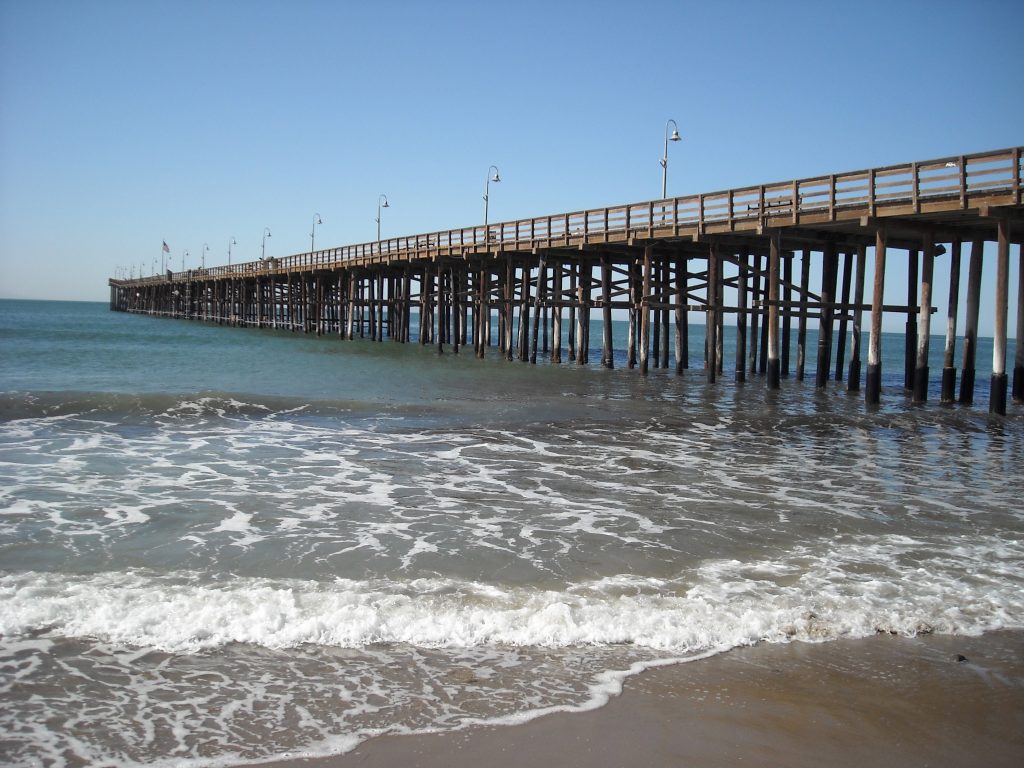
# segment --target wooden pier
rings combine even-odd
[[[904,383],[916,402],[928,398],[928,342],[935,308],[932,304],[935,256],[951,253],[941,401],[973,402],[982,272],[995,268],[994,345],[989,411],[1005,415],[1007,404],[1007,327],[1010,290],[1018,292],[1012,398],[1024,402],[1024,268],[1014,286],[1009,285],[1010,248],[1023,240],[1021,147],[811,178],[389,239],[237,264],[136,279],[110,279],[111,310],[378,340],[413,341],[411,311],[418,312],[416,342],[484,356],[490,348],[509,360],[537,361],[539,337],[552,363],[589,364],[592,311],[602,320],[601,366],[613,367],[612,309],[626,310],[629,321],[625,343],[627,365],[645,373],[652,367],[688,367],[688,312],[706,313],[705,371],[709,382],[724,374],[724,317],[734,315],[737,329],[736,379],[763,373],[769,388],[778,388],[783,376],[805,377],[807,320],[819,321],[815,386],[824,387],[833,376],[852,390],[861,388],[862,314],[870,311],[864,391],[867,404],[880,402],[882,314],[905,316],[906,352]],[[885,277],[904,258],[909,287],[906,304],[883,304]],[[956,366],[957,318],[962,258],[969,258],[959,393]],[[997,243],[995,264],[984,264],[983,247],[989,240]],[[820,261],[821,284],[810,285],[810,264]],[[866,261],[873,257],[873,286],[865,285]],[[789,358],[793,332],[797,338],[795,362]],[[725,288],[735,292],[735,303],[725,304]]]

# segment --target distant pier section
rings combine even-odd
[[[624,310],[629,319],[624,345],[626,364],[646,374],[650,367],[689,367],[688,312],[706,313],[704,369],[709,382],[728,372],[738,380],[762,374],[769,388],[779,388],[782,376],[803,377],[807,356],[815,355],[815,386],[825,387],[831,379],[863,392],[869,406],[881,400],[882,319],[885,312],[906,318],[904,384],[916,402],[928,399],[928,346],[934,314],[942,312],[946,334],[940,400],[973,403],[982,274],[994,270],[994,332],[989,411],[1006,414],[1008,394],[1024,403],[1024,271],[1019,263],[1024,230],[1021,146],[1008,149],[519,220],[375,241],[232,265],[109,282],[111,310],[250,326],[433,345],[444,350],[536,362],[540,353],[554,363],[587,364],[593,348],[606,368],[614,366],[612,309]],[[950,253],[948,308],[932,307],[935,256]],[[885,279],[901,269],[908,284],[906,302],[884,304]],[[1008,306],[1015,290],[1017,310],[1012,386],[1008,372]],[[737,331],[735,361],[723,360],[724,317],[733,316]],[[966,274],[965,327],[958,333],[960,282]],[[805,349],[808,320],[820,326],[815,350]],[[1009,284],[1012,245],[1016,245],[1017,280]],[[592,317],[603,331],[599,346],[591,344]],[[995,260],[982,257],[986,242],[995,242]],[[864,284],[869,256],[873,260],[872,285]],[[820,279],[810,284],[812,260]]]

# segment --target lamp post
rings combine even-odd
[[[209,246],[205,242],[203,245],[203,250],[201,254],[201,269],[205,269],[205,253],[209,251]]]
[[[667,195],[667,175],[668,153],[668,145],[669,141],[677,142],[681,140],[675,120],[669,119],[666,124],[663,156],[660,162],[662,169],[662,189],[661,196],[664,200]],[[673,128],[671,135],[669,133],[669,128],[670,124]]]
[[[266,261],[265,252],[265,242],[267,238],[271,236],[271,231],[270,233],[269,227],[265,227],[262,240],[261,255],[261,261]]]
[[[382,208],[390,207],[386,195],[382,193],[378,198],[378,207],[376,220],[377,230],[377,241],[380,242],[381,238],[381,212]]]
[[[237,245],[237,240],[233,237],[231,237],[228,244],[228,266],[232,265],[231,264],[232,251],[231,250],[233,245]]]
[[[318,224],[322,224],[321,218],[319,214],[315,212],[313,219],[311,237],[311,253],[315,252],[315,229]]]
[[[501,181],[497,167],[492,165],[488,168],[485,185],[485,192],[483,199],[485,204],[484,209],[484,223],[485,245],[490,239],[488,227],[489,203],[489,185],[492,181],[496,183]],[[492,168],[494,172],[493,179],[491,175]]]
[[[183,250],[182,259],[182,270],[184,273],[185,269],[186,258],[189,254],[188,250]]]

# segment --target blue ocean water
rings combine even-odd
[[[869,409],[842,385],[814,388],[815,335],[809,334],[807,379],[768,393],[760,376],[738,385],[731,376],[732,330],[727,329],[724,377],[709,386],[702,367],[703,327],[691,326],[691,369],[629,370],[620,351],[615,370],[566,363],[532,365],[390,342],[355,341],[113,313],[102,304],[0,301],[0,695],[0,762],[16,765],[226,765],[287,755],[339,753],[378,733],[461,728],[479,722],[519,722],[541,712],[598,706],[637,670],[753,643],[817,641],[881,633],[974,633],[1024,626],[1024,515],[1018,502],[1024,419],[1019,404],[1003,419],[986,413],[991,341],[980,342],[976,406],[940,406],[936,381],[928,405],[914,406],[903,389],[902,336],[885,336],[883,406]],[[941,367],[941,338],[932,340],[933,379]],[[625,323],[615,326],[617,346],[624,347]]]

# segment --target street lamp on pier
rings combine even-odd
[[[201,269],[205,269],[205,253],[209,251],[208,244],[204,243],[203,246],[203,250],[201,254]]]
[[[490,239],[488,227],[489,203],[489,185],[492,181],[496,183],[501,181],[498,168],[492,165],[488,168],[485,185],[485,192],[483,199],[485,204],[484,211],[484,224],[485,244]],[[492,179],[491,172],[492,168],[494,172]]]
[[[377,241],[380,242],[381,238],[381,209],[389,207],[388,199],[385,194],[379,194],[378,203],[378,207],[376,220],[377,228]]]
[[[232,265],[231,264],[232,250],[231,250],[233,245],[237,245],[237,240],[233,237],[231,237],[228,244],[228,266]]]
[[[315,252],[315,230],[317,225],[323,223],[319,214],[315,212],[313,219],[311,237],[311,253]]]
[[[189,253],[186,248],[186,250],[183,250],[182,259],[182,270],[184,273],[185,269],[186,259],[189,255]]]
[[[667,175],[668,153],[668,145],[669,141],[677,142],[681,140],[675,120],[669,119],[666,124],[663,156],[660,162],[662,169],[662,189],[661,196],[664,200],[667,195]],[[669,133],[669,128],[670,124],[673,128],[671,135]]]
[[[267,238],[271,236],[271,231],[270,233],[269,227],[265,227],[262,240],[261,255],[261,261],[266,261],[265,252],[265,243]]]

